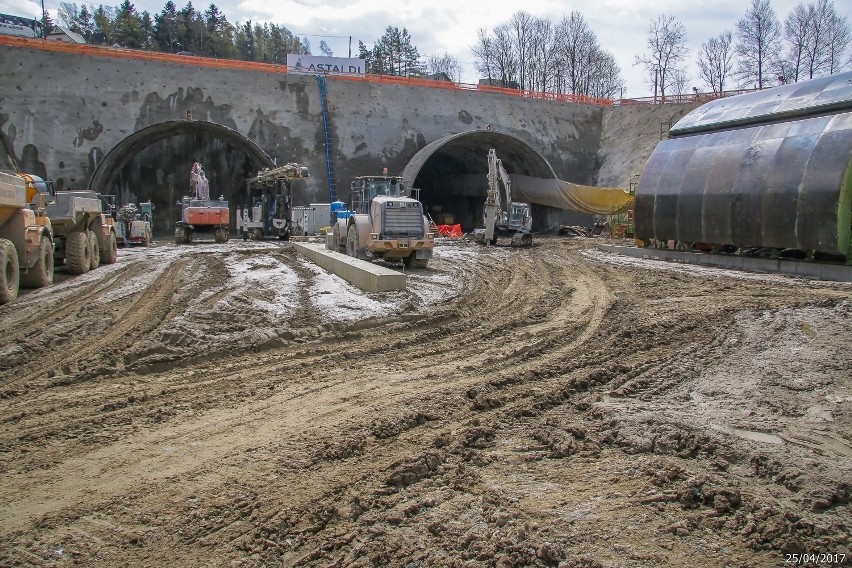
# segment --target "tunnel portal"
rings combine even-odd
[[[487,188],[488,150],[493,147],[508,173],[552,179],[557,177],[548,161],[525,142],[511,135],[486,129],[446,136],[423,147],[409,162],[402,173],[406,186],[418,188],[425,210],[437,224],[462,224],[462,230],[467,232],[480,225]]]
[[[201,164],[209,181],[211,197],[222,196],[229,201],[233,217],[237,208],[246,198],[244,180],[256,174],[261,168],[274,166],[272,159],[255,143],[233,130],[218,124],[204,121],[180,120],[159,123],[142,129],[127,137],[106,154],[97,164],[88,184],[88,188],[102,194],[115,195],[117,205],[150,201],[154,204],[154,232],[161,235],[170,233],[180,213],[177,203],[181,197],[189,192],[189,173],[194,162]]]

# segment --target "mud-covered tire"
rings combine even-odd
[[[4,304],[13,301],[18,295],[20,284],[19,259],[14,244],[10,241],[6,239],[0,239],[0,304]]]
[[[100,250],[100,259],[102,264],[114,264],[117,260],[117,239],[114,232],[110,232],[108,236],[105,239],[104,245]]]
[[[417,269],[425,269],[428,265],[429,259],[417,259],[415,253],[413,253],[403,259],[403,263],[406,268]]]
[[[89,271],[91,267],[91,260],[89,257],[91,250],[88,240],[88,235],[86,232],[76,231],[68,234],[65,239],[65,260],[70,273],[78,275],[83,274]]]
[[[96,233],[93,231],[87,231],[90,251],[89,255],[90,259],[90,271],[98,268],[100,264],[100,248]]]
[[[21,286],[27,288],[39,288],[48,286],[53,283],[54,273],[54,267],[53,246],[47,235],[41,235],[38,250],[36,254],[37,259],[35,264],[21,274]]]
[[[358,250],[359,246],[358,239],[358,234],[355,225],[350,225],[347,232],[346,247],[346,254],[351,257],[358,258]]]
[[[336,252],[340,252],[341,246],[340,248],[341,243],[339,226],[336,222],[332,230],[332,239],[331,250]]]
[[[214,239],[216,243],[223,243],[227,242],[228,238],[228,234],[225,230],[221,228],[217,228],[214,232]]]
[[[182,227],[178,227],[175,229],[174,240],[175,244],[179,244],[178,245],[186,243],[186,233]]]

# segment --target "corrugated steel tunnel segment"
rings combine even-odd
[[[801,249],[851,256],[850,231],[852,219],[852,72],[838,75],[713,101],[693,110],[671,129],[670,138],[658,143],[641,176],[635,203],[636,234],[639,238],[727,245]]]

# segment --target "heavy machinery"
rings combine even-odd
[[[46,182],[35,176],[0,172],[0,304],[8,303],[17,297],[20,286],[37,288],[50,285],[53,281],[54,267],[52,225],[45,211],[45,204],[49,194]]]
[[[54,237],[54,262],[64,262],[72,274],[82,274],[98,267],[100,263],[111,264],[117,261],[115,228],[110,217],[104,213],[103,202],[100,195],[91,190],[73,191],[54,191],[51,201],[47,202],[46,213],[51,221]]]
[[[392,262],[402,262],[406,267],[425,268],[432,257],[434,245],[434,236],[429,230],[431,225],[423,214],[423,208],[419,198],[419,189],[406,189],[401,176],[391,176],[386,174],[378,176],[363,176],[355,178],[351,184],[352,207],[349,215],[337,213],[332,229],[332,237],[327,240],[327,248],[340,251],[344,250],[350,256],[362,259],[380,258]]]
[[[228,242],[230,236],[229,227],[229,210],[228,203],[222,195],[216,200],[204,200],[194,199],[185,195],[178,204],[181,205],[181,219],[176,224],[174,240],[176,244],[190,243],[196,240],[196,234],[212,234],[215,242],[220,243]]]
[[[221,195],[218,200],[209,200],[209,188],[207,179],[199,163],[195,163],[190,174],[190,185],[192,196],[185,196],[178,203],[181,207],[181,218],[176,223],[174,242],[180,244],[193,242],[198,234],[212,234],[215,242],[220,243],[228,242],[230,235],[230,215],[228,203]]]
[[[307,166],[296,163],[289,163],[283,166],[262,170],[254,177],[246,180],[248,195],[248,205],[238,210],[237,219],[238,231],[244,239],[258,240],[270,236],[285,240],[289,239],[293,231],[291,216],[291,204],[292,200],[291,185],[292,180],[310,177]]]
[[[116,233],[119,246],[141,245],[146,246],[153,241],[152,230],[154,205],[150,201],[137,204],[126,204],[116,210]]]
[[[498,236],[511,236],[511,246],[530,246],[532,242],[532,236],[531,232],[532,222],[529,203],[517,202],[512,200],[511,179],[503,166],[501,160],[497,158],[496,152],[492,147],[488,154],[488,186],[483,215],[484,229],[474,229],[474,239],[483,244],[495,244]]]

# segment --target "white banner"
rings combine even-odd
[[[28,37],[35,37],[36,35],[33,28],[15,23],[11,23],[0,21],[0,33],[4,34]]]
[[[328,57],[307,55],[287,54],[287,62],[288,72],[299,73],[322,74],[331,74],[364,75],[365,59]]]

